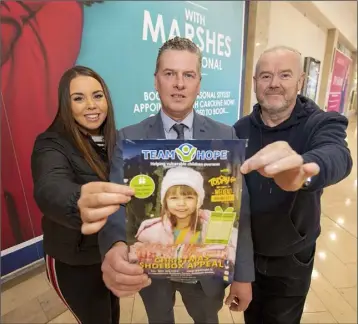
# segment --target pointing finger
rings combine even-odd
[[[295,154],[283,158],[277,161],[275,161],[269,164],[264,167],[264,171],[267,175],[272,176],[274,176],[282,172],[299,168],[303,165],[303,157],[297,154]]]
[[[261,151],[249,159],[245,161],[240,170],[242,173],[246,174],[252,171],[261,169],[271,164],[279,161],[285,158],[290,156],[297,155],[293,150],[289,148],[285,148],[279,149],[270,148],[265,151]]]
[[[127,195],[119,193],[114,193],[103,192],[99,193],[89,194],[84,195],[80,198],[78,203],[80,208],[94,208],[103,207],[111,205],[117,205],[124,204],[130,201],[131,197]]]
[[[134,190],[130,187],[128,186],[115,183],[107,182],[91,182],[82,186],[82,193],[90,194],[93,193],[101,193],[105,192],[110,193],[119,193],[130,196],[134,194]]]

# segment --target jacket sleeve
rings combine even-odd
[[[82,223],[77,205],[80,194],[81,186],[75,182],[75,176],[72,168],[66,156],[57,144],[48,140],[36,141],[32,155],[31,164],[32,174],[34,186],[34,198],[39,208],[44,215],[55,222],[72,229],[80,230]]]
[[[238,139],[238,137],[236,135],[235,129],[233,126],[231,130],[232,132],[232,139]]]
[[[253,242],[252,238],[251,227],[251,219],[250,198],[244,175],[242,177],[242,191],[239,224],[237,245],[235,261],[235,266],[234,281],[241,282],[253,282],[255,279],[254,256]],[[233,139],[238,139],[234,127],[233,130]]]
[[[313,191],[320,190],[326,187],[334,184],[340,181],[349,175],[351,171],[353,162],[351,156],[346,140],[346,131],[348,124],[347,118],[336,113],[325,113],[325,117],[319,124],[313,117],[312,121],[315,125],[315,130],[309,142],[307,151],[302,156],[305,163],[314,162],[318,164],[320,168],[320,172],[317,176],[313,177],[310,185],[304,190]],[[317,118],[321,115],[320,113]]]
[[[251,229],[251,220],[250,199],[244,176],[243,176],[241,204],[240,212],[239,225],[238,238],[237,245],[235,266],[234,281],[241,282],[252,282],[255,280],[254,257],[254,253],[252,236]]]
[[[115,243],[121,241],[126,243],[126,213],[125,209],[121,206],[119,210],[110,216],[108,218],[106,223],[99,233],[98,240],[100,252],[103,259],[105,255]],[[122,144],[121,140],[125,138],[123,133],[120,129],[117,134],[117,139],[111,163],[110,172],[110,182],[121,184],[124,184],[123,179],[123,167],[122,148]]]

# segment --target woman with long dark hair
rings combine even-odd
[[[58,91],[58,112],[53,122],[48,129],[37,137],[32,154],[32,173],[34,184],[34,196],[37,204],[43,214],[42,223],[44,248],[48,278],[59,296],[73,314],[79,323],[119,323],[119,300],[106,287],[102,279],[101,258],[96,234],[84,236],[81,232],[82,222],[77,204],[80,196],[82,186],[91,182],[108,181],[109,165],[116,138],[116,132],[113,108],[108,88],[102,78],[94,71],[86,67],[76,66],[65,72],[60,81]],[[127,203],[134,192],[124,185],[123,192],[117,194],[118,204]]]

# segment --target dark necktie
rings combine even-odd
[[[183,141],[184,137],[184,128],[187,127],[183,124],[176,124],[172,127],[176,132],[178,134],[177,139],[182,139]]]

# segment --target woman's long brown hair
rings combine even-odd
[[[73,79],[79,76],[86,76],[94,78],[101,84],[106,100],[107,100],[108,110],[106,119],[100,127],[100,134],[104,136],[105,146],[109,163],[110,163],[114,148],[116,139],[116,130],[114,116],[114,112],[109,90],[103,79],[94,71],[88,67],[80,66],[75,66],[64,73],[59,83],[58,92],[58,111],[54,121],[50,127],[55,126],[60,127],[73,141],[79,150],[83,155],[86,161],[92,169],[99,177],[100,179],[105,181],[108,180],[109,171],[108,164],[102,160],[89,141],[88,137],[89,135],[75,120],[72,113],[70,91],[70,84]]]

